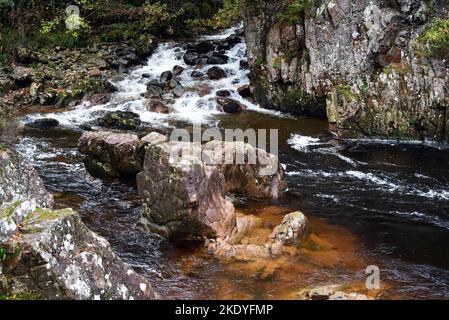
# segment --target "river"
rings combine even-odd
[[[236,91],[237,87],[249,83],[248,71],[240,69],[240,60],[245,60],[245,43],[239,43],[227,51],[229,63],[221,66],[227,71],[227,78],[217,81],[190,78],[191,68],[182,61],[186,43],[165,42],[161,44],[145,65],[125,74],[125,78],[114,83],[120,89],[106,105],[92,106],[86,102],[69,111],[54,113],[24,115],[22,121],[27,122],[44,117],[57,119],[61,125],[57,128],[45,131],[29,129],[20,137],[17,148],[36,168],[50,191],[54,193],[57,207],[72,207],[78,211],[89,228],[108,239],[117,253],[152,282],[156,291],[166,298],[205,299],[211,298],[272,299],[292,299],[300,288],[336,283],[345,284],[356,290],[364,283],[366,266],[375,265],[380,268],[382,289],[378,298],[449,298],[449,188],[448,147],[431,143],[366,140],[333,140],[327,133],[327,122],[322,119],[297,117],[263,109],[239,96]],[[209,256],[200,244],[173,243],[134,228],[141,209],[134,181],[103,181],[86,175],[81,156],[75,147],[82,132],[80,126],[113,109],[137,112],[148,129],[168,130],[200,123],[205,127],[230,128],[279,129],[279,156],[285,167],[289,189],[285,197],[276,201],[264,201],[235,197],[234,202],[239,212],[256,214],[275,226],[287,212],[302,210],[311,220],[313,239],[300,255],[282,258],[278,261],[268,261],[261,266],[249,263],[228,263]],[[146,82],[152,78],[158,78],[162,72],[172,69],[176,64],[187,68],[178,79],[187,90],[183,96],[173,101],[170,114],[150,113],[144,106],[145,100],[141,95],[146,89]],[[217,90],[229,89],[232,98],[244,104],[248,109],[238,114],[226,114],[218,111],[213,99]],[[233,28],[219,35],[207,36],[195,40],[221,40],[231,35],[239,28]],[[199,95],[197,88],[205,88],[206,94]],[[209,65],[198,71],[206,72]]]

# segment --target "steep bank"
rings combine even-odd
[[[448,5],[443,1],[397,0],[390,1],[378,0],[351,1],[347,0],[287,0],[279,1],[247,0],[240,3],[244,18],[249,61],[256,99],[266,107],[307,115],[327,116],[331,131],[342,137],[385,137],[407,139],[427,139],[448,141],[448,129],[449,81],[447,39],[448,33]]]

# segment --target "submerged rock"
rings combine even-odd
[[[271,234],[270,238],[279,243],[289,245],[297,243],[303,238],[307,231],[309,223],[307,219],[303,213],[299,211],[287,214],[283,219],[282,223],[274,229],[272,234]]]
[[[298,298],[302,300],[372,300],[374,299],[364,294],[353,292],[348,293],[340,290],[339,285],[331,285],[327,286],[316,287],[309,289],[304,289],[298,293]]]
[[[207,74],[210,80],[219,80],[226,77],[226,71],[221,68],[217,66],[215,66],[208,69]]]
[[[168,108],[162,101],[155,99],[151,99],[145,104],[147,109],[151,112],[167,114],[169,113],[169,109]]]
[[[224,112],[229,113],[235,113],[243,111],[246,107],[244,105],[237,101],[232,99],[219,97],[216,100],[218,104]]]

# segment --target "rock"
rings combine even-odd
[[[181,97],[184,93],[185,91],[182,85],[180,83],[177,85],[172,90],[172,91],[176,98],[177,97]]]
[[[276,157],[268,154],[262,150],[256,149],[247,144],[227,142],[220,146],[218,141],[213,141],[203,145],[180,142],[167,142],[165,137],[157,136],[147,144],[146,149],[143,171],[137,175],[137,183],[140,196],[144,204],[144,213],[140,220],[140,225],[144,228],[168,238],[187,239],[217,238],[228,242],[237,231],[236,217],[233,205],[226,199],[225,192],[232,192],[248,196],[274,198],[280,197],[286,189],[283,170]],[[237,151],[242,147],[251,154],[258,154],[262,157],[253,163],[244,161],[240,163]],[[229,163],[222,163],[226,153],[234,156]],[[179,154],[183,150],[191,150],[188,154]],[[170,193],[170,199],[163,196]],[[271,243],[270,247],[279,245]]]
[[[207,59],[207,63],[210,64],[215,65],[220,64],[218,65],[227,64],[229,60],[229,57],[223,54],[215,53],[212,56]]]
[[[184,70],[184,67],[177,65],[173,67],[172,72],[174,77],[176,77],[180,75],[181,75]]]
[[[263,150],[255,147],[247,143],[239,142],[228,142],[212,141],[203,145],[203,159],[212,159],[211,162],[218,166],[225,179],[225,191],[256,198],[265,198],[278,199],[283,195],[287,187],[285,179],[284,171],[278,157]],[[228,159],[225,163],[223,159]],[[245,153],[248,156],[244,157]]]
[[[96,121],[98,125],[107,128],[115,129],[130,130],[136,130],[141,124],[140,116],[134,112],[124,111],[114,111],[108,113],[104,116],[100,118]]]
[[[193,78],[200,78],[204,76],[204,73],[195,70],[191,72],[190,76]]]
[[[188,65],[192,66],[196,65],[199,59],[200,59],[200,55],[196,52],[192,51],[188,51],[184,54],[183,58],[184,62]]]
[[[244,86],[240,86],[237,90],[238,94],[244,98],[250,98],[252,97],[251,88],[250,90],[250,85],[242,85]]]
[[[38,119],[30,123],[28,123],[27,122],[26,127],[32,128],[43,129],[47,129],[54,128],[58,126],[59,126],[59,121],[55,119],[49,118],[41,118],[43,119]]]
[[[249,64],[247,60],[240,60],[239,65],[241,70],[248,70],[249,68]]]
[[[147,91],[145,94],[146,97],[151,98],[160,97],[163,91],[162,86],[158,83],[154,81],[149,81],[151,82],[147,84]]]
[[[229,113],[234,113],[241,112],[246,107],[242,105],[242,104],[235,100],[227,98],[222,98],[220,97],[216,99],[216,100],[219,106],[221,107],[224,112]]]
[[[353,292],[349,293],[339,290],[340,285],[332,285],[328,286],[324,286],[308,289],[301,290],[298,294],[298,298],[302,300],[373,300],[372,298],[364,294]]]
[[[162,134],[156,132],[152,132],[142,138],[141,141],[144,144],[158,144],[164,142],[168,142],[168,138]]]
[[[162,73],[160,77],[160,81],[163,83],[167,82],[171,80],[172,80],[173,76],[173,73],[170,71],[166,71]]]
[[[100,131],[98,132],[84,132],[78,141],[78,148],[81,153],[87,156],[85,162],[86,168],[93,176],[100,177],[115,177],[122,176],[126,177],[135,175],[142,170],[142,160],[139,154],[139,150],[141,142],[137,135],[125,133],[115,133],[107,131]]]
[[[106,104],[107,103],[110,101],[111,97],[111,95],[109,94],[94,94],[90,99],[90,101],[93,106]]]
[[[302,212],[297,211],[287,214],[283,219],[282,223],[274,229],[270,237],[275,241],[284,245],[290,245],[299,243],[306,233],[309,225],[308,220]]]
[[[202,54],[205,54],[214,50],[215,49],[215,45],[212,42],[208,41],[204,41],[194,44],[192,44],[189,49]]]
[[[227,90],[218,90],[216,93],[217,96],[220,97],[229,97],[231,94],[231,92]]]
[[[144,73],[140,76],[145,79],[150,78],[151,78],[151,74],[147,73]]]
[[[314,14],[307,14],[292,25],[275,19],[276,14],[284,9],[285,1],[273,1],[259,0],[254,3],[244,3],[241,8],[245,22],[245,34],[251,74],[252,85],[256,88],[254,99],[265,107],[305,115],[313,115],[332,119],[330,126],[337,136],[342,138],[381,137],[389,139],[424,139],[449,141],[448,124],[445,115],[449,101],[448,54],[432,54],[421,40],[435,20],[429,16],[428,4],[419,0],[383,1],[322,1],[314,10]],[[439,2],[435,12],[448,12],[448,2]]]
[[[4,254],[0,262],[0,295],[5,296],[25,295],[40,299],[154,299],[158,297],[147,280],[139,275],[120,259],[112,250],[108,242],[91,231],[85,226],[77,213],[70,209],[52,210],[53,198],[45,189],[35,170],[13,151],[6,149],[0,151],[0,246]]]
[[[192,146],[181,143],[152,143],[147,145],[143,171],[137,175],[137,184],[140,196],[144,204],[144,213],[139,224],[144,228],[168,238],[183,239],[196,239],[220,237],[225,238],[229,236],[235,226],[235,214],[233,204],[224,196],[223,179],[216,166],[208,166],[201,162],[199,158],[193,157],[182,162],[171,163],[170,154],[179,148]],[[170,197],[162,196],[170,193]]]
[[[42,181],[33,167],[24,161],[22,157],[12,150],[0,148],[0,206],[10,203],[16,204],[16,208],[9,210],[8,216],[12,218],[16,223],[20,223],[23,216],[15,210],[25,202],[31,203],[35,208],[36,206],[47,208],[53,206],[53,196],[47,192]]]
[[[21,88],[27,87],[31,85],[32,81],[32,77],[34,76],[34,70],[30,68],[21,66],[16,66],[18,67],[15,67],[10,75],[10,76],[14,81],[16,87]]]
[[[219,80],[226,77],[226,72],[221,68],[217,66],[213,66],[215,67],[211,67],[207,72],[208,77],[212,80]]]
[[[148,111],[152,112],[168,114],[169,113],[169,109],[168,108],[162,101],[154,99],[150,99],[146,104]]]
[[[108,242],[91,231],[84,225],[78,214],[70,209],[56,211],[38,208],[28,212],[15,237],[11,238],[1,246],[7,248],[6,260],[2,264],[2,272],[6,279],[3,283],[7,289],[0,293],[11,295],[25,293],[40,299],[117,299],[121,300],[132,299],[153,299],[157,298],[149,282],[121,260],[112,250]]]

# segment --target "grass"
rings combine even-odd
[[[435,18],[429,26],[418,38],[415,47],[417,53],[423,56],[436,58],[439,57],[449,57],[449,19]]]

